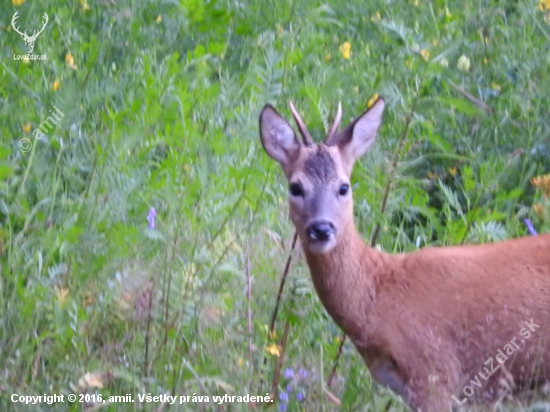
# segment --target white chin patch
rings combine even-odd
[[[313,253],[321,254],[326,253],[333,249],[336,244],[336,240],[333,237],[326,241],[324,241],[308,242],[307,247],[306,245],[307,250]]]

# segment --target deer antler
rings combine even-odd
[[[49,19],[46,13],[45,13],[43,17],[44,20],[43,27],[38,31],[35,30],[32,36],[31,35],[31,39],[35,40],[38,36],[41,32],[42,33],[46,26],[49,20]]]
[[[40,30],[34,30],[33,34],[30,36],[27,35],[26,30],[22,33],[16,25],[16,21],[19,16],[19,11],[16,11],[12,18],[11,24],[14,29],[14,31],[21,35],[25,41],[34,42],[38,36],[39,34],[43,32],[49,20],[49,19],[46,13],[45,13],[43,17],[44,21],[43,26]]]
[[[21,36],[26,37],[26,30],[25,32],[21,32],[16,26],[16,21],[19,16],[19,11],[16,11],[12,18],[12,19],[11,23],[14,30],[16,32],[21,35]]]
[[[297,125],[300,133],[302,137],[303,142],[305,146],[309,146],[313,145],[313,141],[305,125],[296,110],[292,102],[293,101],[289,101],[289,104],[292,114]]]
[[[338,105],[337,112],[335,117],[334,122],[325,140],[325,142],[329,142],[331,138],[335,135],[339,127],[341,121],[342,115],[342,111],[341,102],[339,102]]]

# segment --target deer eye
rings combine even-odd
[[[344,196],[348,193],[349,189],[349,185],[347,184],[342,184],[339,189],[339,195]]]
[[[289,190],[292,196],[303,196],[304,194],[302,186],[298,183],[293,183],[289,185]]]

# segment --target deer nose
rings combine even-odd
[[[334,226],[332,223],[325,221],[319,221],[311,223],[307,228],[306,233],[310,240],[318,240],[323,241],[327,240],[334,234],[335,230]]]

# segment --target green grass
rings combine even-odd
[[[345,123],[362,112],[374,93],[384,96],[389,104],[376,148],[356,166],[352,180],[358,228],[368,240],[376,224],[382,225],[378,243],[386,251],[409,251],[422,246],[483,242],[528,234],[522,219],[530,218],[539,232],[550,232],[549,201],[529,183],[533,177],[550,173],[550,12],[541,12],[536,1],[489,0],[439,1],[312,1],[88,0],[89,11],[78,1],[27,1],[18,7],[5,0],[0,6],[0,409],[7,411],[83,410],[80,404],[26,405],[11,402],[9,395],[93,393],[104,396],[132,394],[221,395],[266,395],[278,360],[264,348],[280,341],[286,320],[291,325],[281,370],[305,368],[307,375],[290,394],[289,410],[335,410],[323,392],[338,347],[340,332],[326,314],[311,287],[307,267],[296,251],[273,338],[267,333],[281,275],[294,233],[286,212],[286,182],[277,166],[264,153],[259,142],[258,117],[262,105],[272,103],[289,119],[288,100],[292,98],[316,139],[322,138],[341,100]],[[332,390],[342,401],[342,410],[379,411],[393,399],[392,412],[405,410],[397,398],[374,384],[354,348],[346,343]],[[25,52],[23,39],[9,27],[14,11],[19,10],[19,28],[39,28],[44,12],[51,20],[36,42],[34,54],[47,54],[47,60],[25,63],[12,57]],[[188,404],[169,407],[173,410],[249,410],[247,404]],[[160,403],[101,405],[103,411],[163,410]],[[34,132],[56,106],[65,115],[38,141]],[[148,229],[146,217],[153,206],[157,213],[155,230]],[[386,211],[381,212],[383,193],[390,179],[392,183]],[[21,138],[30,139],[31,151],[24,152],[17,147]],[[340,47],[348,41],[352,49],[348,60]],[[305,395],[300,407],[294,395],[298,388]],[[252,279],[251,301],[247,295],[248,273]],[[287,379],[280,378],[279,392],[285,390]],[[249,337],[248,310],[253,331]]]

